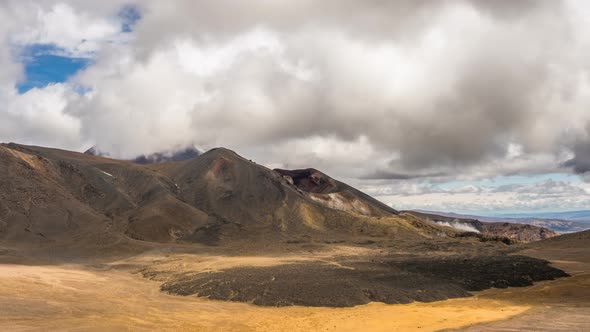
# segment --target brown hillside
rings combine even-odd
[[[86,251],[109,247],[132,247],[145,244],[135,241],[198,243],[212,244],[244,242],[260,239],[267,241],[284,241],[306,239],[326,239],[356,237],[375,237],[410,240],[447,234],[439,228],[407,215],[401,216],[394,210],[355,189],[322,174],[321,177],[331,182],[333,188],[323,192],[306,192],[294,185],[282,174],[253,163],[226,149],[214,149],[192,160],[151,165],[142,165],[62,150],[3,143],[0,147],[0,237],[7,244],[39,248],[58,247],[65,249],[79,247]],[[338,206],[325,201],[320,195],[335,195],[341,199]]]

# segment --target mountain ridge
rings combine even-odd
[[[135,240],[154,242],[204,243],[210,245],[249,241],[260,238],[282,241],[306,238],[328,239],[336,237],[370,237],[401,238],[407,240],[433,237],[443,233],[452,236],[456,233],[407,215],[400,215],[377,208],[371,208],[369,214],[361,214],[353,209],[336,209],[291,184],[279,173],[247,160],[230,150],[221,148],[213,149],[193,159],[175,162],[143,165],[63,150],[14,144],[1,144],[0,149],[2,156],[0,167],[6,176],[0,178],[0,187],[6,200],[0,212],[4,231],[0,235],[16,245],[39,243],[49,246],[58,243],[82,247],[84,241],[109,245],[127,245]],[[360,196],[356,199],[370,205],[372,201]],[[22,207],[25,201],[44,203]],[[29,234],[38,234],[34,241]],[[76,239],[82,239],[77,245]]]

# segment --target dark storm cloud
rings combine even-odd
[[[586,126],[582,134],[578,135],[574,140],[575,141],[571,144],[572,146],[573,158],[570,159],[562,163],[561,166],[565,168],[569,168],[575,173],[584,175],[584,179],[590,180],[590,121]]]
[[[590,142],[580,142],[575,144],[573,151],[574,151],[575,157],[561,164],[565,167],[572,168],[575,173],[581,174],[585,173],[590,172]]]

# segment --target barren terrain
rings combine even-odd
[[[576,251],[577,255],[570,255],[571,249],[526,249],[523,253],[535,257],[552,259],[555,265],[572,274],[572,277],[540,282],[530,287],[495,289],[473,292],[473,296],[426,303],[390,304],[372,302],[367,304],[343,308],[293,306],[281,307],[268,307],[251,304],[215,300],[196,296],[175,296],[159,290],[164,280],[179,273],[190,271],[214,275],[220,271],[243,268],[260,269],[311,263],[339,267],[337,262],[343,257],[364,257],[374,255],[382,249],[340,246],[329,250],[302,252],[296,251],[270,255],[244,255],[229,251],[219,254],[216,249],[203,249],[201,253],[156,249],[146,253],[110,263],[24,265],[0,264],[0,330],[18,331],[55,330],[97,331],[102,330],[181,330],[204,331],[307,331],[311,330],[334,331],[366,331],[417,330],[421,331],[458,330],[478,331],[483,330],[513,330],[581,331],[589,327],[586,318],[590,312],[590,261],[583,248]],[[150,277],[149,272],[160,271]]]

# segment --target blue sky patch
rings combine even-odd
[[[88,66],[91,60],[86,58],[78,58],[63,56],[58,54],[66,54],[63,50],[53,45],[41,44],[35,44],[25,48],[21,54],[21,61],[24,66],[25,77],[23,81],[17,83],[16,88],[20,94],[24,93],[33,88],[41,88],[53,83],[59,83],[64,82],[70,77],[80,70]]]
[[[129,5],[125,6],[120,10],[118,15],[122,22],[122,32],[128,33],[133,31],[133,27],[138,20],[141,19],[141,14],[136,6]]]

